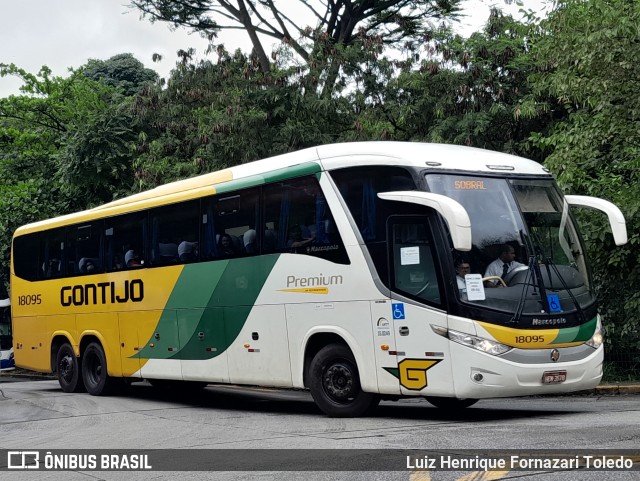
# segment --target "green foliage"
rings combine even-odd
[[[569,192],[606,198],[620,206],[627,220],[629,243],[623,247],[614,247],[604,216],[585,213],[581,217],[605,318],[607,336],[620,348],[640,349],[640,271],[637,267],[640,261],[640,216],[640,88],[640,4],[623,0],[602,1],[565,0],[557,2],[556,7],[541,24],[532,52],[539,68],[530,80],[537,102],[546,106],[556,119],[546,131],[531,136],[532,143],[549,153],[545,163],[558,177],[560,183]]]
[[[130,53],[126,53],[113,56],[106,61],[94,59],[90,60],[82,69],[82,73],[89,78],[96,81],[100,81],[110,86],[118,88],[125,96],[129,96],[139,93],[145,85],[154,84],[158,79],[158,75],[154,70],[143,67],[145,66]]]
[[[53,216],[65,211],[68,207],[63,197],[43,179],[21,181],[11,184],[0,185],[0,262],[1,268],[0,275],[4,279],[9,280],[10,251],[13,233],[19,226],[45,218]]]

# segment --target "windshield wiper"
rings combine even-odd
[[[550,285],[553,290],[553,281],[551,273],[552,270],[558,278],[563,288],[568,294],[572,301],[580,319],[581,323],[586,322],[584,312],[579,303],[570,289],[567,284],[556,265],[550,256],[545,256],[537,235],[533,234],[531,236],[536,254],[539,256],[546,269]],[[549,301],[545,290],[544,301],[545,310],[548,314],[552,314],[550,311]],[[544,286],[543,280],[540,275],[540,280]]]
[[[533,267],[535,263],[535,256],[529,256],[529,263],[526,276],[525,277],[522,291],[516,309],[512,318],[508,322],[508,324],[518,324],[522,315],[526,300],[527,290],[529,286],[529,279],[536,273],[533,273]],[[535,284],[533,284],[534,290],[534,296],[535,294]]]
[[[527,290],[529,286],[533,287],[532,295],[537,295],[536,288],[537,288],[540,294],[540,301],[545,312],[550,312],[549,301],[546,295],[546,290],[539,266],[535,255],[530,255],[528,261],[528,268],[523,287],[518,304],[513,316],[508,323],[511,324],[518,324],[521,318],[525,306],[527,294]],[[533,283],[529,284],[530,278],[533,278]]]

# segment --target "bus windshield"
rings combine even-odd
[[[464,281],[459,282],[460,301],[511,312],[519,311],[525,314],[559,314],[578,310],[594,301],[589,289],[589,279],[582,245],[567,205],[552,179],[510,179],[491,177],[430,174],[425,177],[430,190],[457,200],[467,210],[471,223],[473,247],[469,253],[456,253],[457,262],[467,264],[472,274],[482,274],[484,295],[468,297]]]

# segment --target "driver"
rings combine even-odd
[[[502,244],[498,258],[489,264],[485,272],[484,277],[488,277],[495,276],[500,277],[504,280],[505,276],[510,272],[523,265],[515,260],[515,251],[512,245],[506,244]],[[485,287],[493,288],[496,287],[504,287],[496,280],[486,280],[484,283]]]

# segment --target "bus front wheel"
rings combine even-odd
[[[347,346],[340,344],[330,344],[321,349],[314,357],[309,367],[309,385],[312,396],[315,402],[322,411],[332,417],[355,417],[370,413],[377,405],[380,397],[375,394],[362,392],[357,366],[353,355]]]
[[[99,343],[91,342],[85,349],[82,358],[82,376],[86,389],[89,394],[97,396],[110,394],[113,390],[116,380],[108,375],[107,370],[106,356],[102,347]]]
[[[84,388],[80,372],[80,364],[71,345],[68,343],[64,343],[59,347],[56,357],[56,372],[59,383],[63,391],[69,393],[82,392]]]

